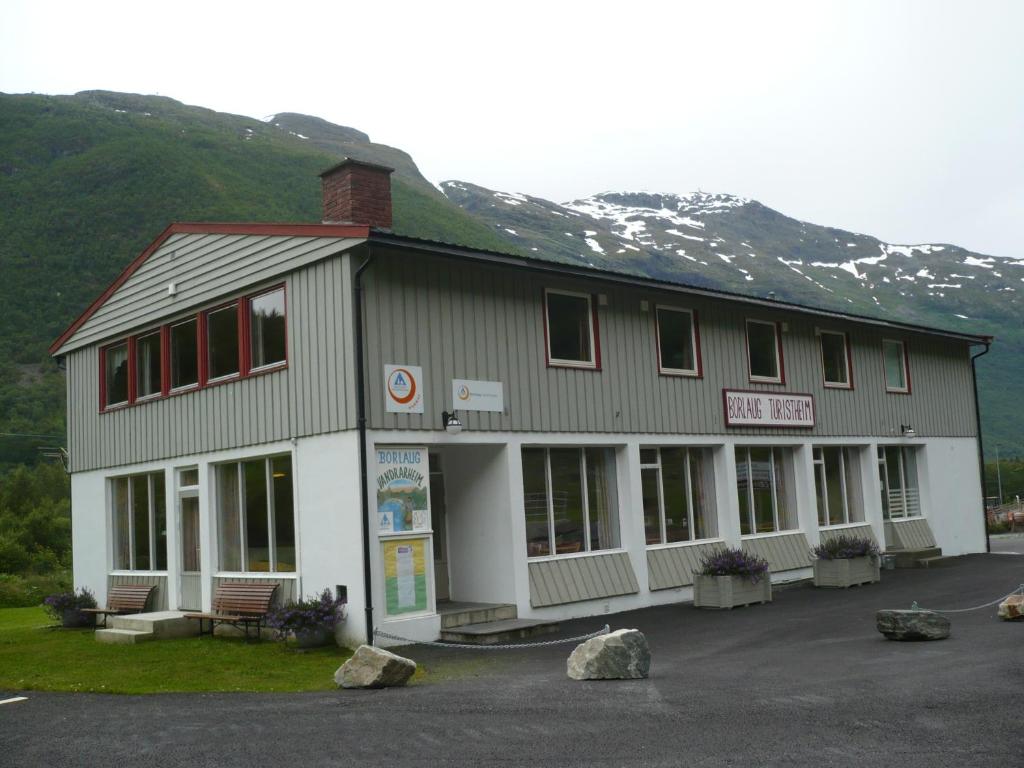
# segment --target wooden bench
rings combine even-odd
[[[227,624],[244,629],[246,640],[250,639],[249,631],[251,626],[255,626],[257,639],[259,639],[260,631],[266,620],[274,593],[279,586],[278,582],[260,583],[247,583],[230,582],[219,584],[215,589],[211,613],[186,613],[185,618],[198,620],[200,624],[200,635],[204,634],[204,623],[209,622],[211,636],[217,624]]]
[[[107,598],[107,608],[90,608],[82,609],[82,613],[89,613],[104,617],[102,626],[106,627],[107,615],[123,615],[140,613],[144,611],[155,585],[137,584],[121,584],[110,587]]]

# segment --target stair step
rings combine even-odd
[[[109,644],[135,644],[156,639],[155,635],[151,632],[128,629],[108,628],[110,629],[98,629],[95,633],[95,639],[99,642]]]
[[[919,558],[917,561],[916,566],[920,568],[948,567],[956,563],[957,558],[950,556],[934,556],[932,557]]]
[[[155,612],[109,617],[108,626],[114,629],[127,630],[149,633],[161,639],[193,636],[199,634],[199,621],[184,619],[184,612],[178,611],[161,611]]]
[[[465,625],[449,629],[442,629],[441,640],[447,642],[492,645],[559,631],[559,623],[524,619],[508,619]]]
[[[919,560],[938,557],[941,557],[942,553],[941,549],[937,547],[928,547],[917,549],[888,549],[885,554],[895,556],[895,567],[900,569],[907,568],[916,568]]]
[[[517,618],[517,607],[513,604],[456,603],[437,607],[441,616],[441,628],[445,629],[496,621],[508,620]]]

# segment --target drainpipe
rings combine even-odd
[[[371,264],[373,257],[372,245],[368,245],[366,258],[354,273],[355,348],[357,427],[358,427],[362,515],[362,537],[364,592],[366,633],[366,645],[374,646],[372,572],[370,556],[371,550],[368,473],[368,460],[366,446],[366,414],[364,372],[364,349],[362,295],[362,274]]]
[[[985,349],[971,357],[972,375],[978,442],[978,453],[982,494],[982,511],[986,541],[986,553],[991,552],[990,540],[986,510],[987,496],[987,487],[982,439],[982,430],[979,398],[978,394],[977,377],[975,363],[977,359],[989,352],[991,342],[985,342]]]

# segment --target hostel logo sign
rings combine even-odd
[[[392,413],[424,413],[424,401],[421,383],[422,379],[422,368],[418,366],[402,365],[384,365],[385,398],[386,411]]]
[[[502,382],[453,379],[452,384],[452,397],[453,407],[458,410],[473,411],[496,412],[500,413],[504,411],[503,386]]]

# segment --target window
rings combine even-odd
[[[860,476],[857,451],[853,448],[838,446],[814,447],[813,459],[817,505],[820,525],[824,527],[864,521],[859,480]]]
[[[232,304],[226,307],[210,311],[207,316],[208,380],[214,380],[239,374],[238,312],[237,304]]]
[[[111,482],[112,511],[114,539],[114,570],[162,571],[167,569],[167,543],[165,486],[164,473],[154,473],[113,478]]]
[[[883,340],[883,355],[886,390],[890,392],[909,393],[910,387],[907,352],[904,342],[895,340]]]
[[[129,380],[128,345],[126,341],[106,348],[103,355],[104,361],[104,391],[103,406],[108,407],[127,403],[129,399]]]
[[[595,353],[596,347],[596,338],[591,300],[590,295],[555,291],[545,291],[548,363],[554,365],[593,368],[598,367],[598,359]]]
[[[878,461],[883,513],[884,519],[899,519],[921,515],[917,468],[917,449],[899,446],[878,446]]]
[[[781,342],[779,338],[777,323],[754,320],[747,320],[747,341],[749,376],[752,381],[775,383],[783,383]]]
[[[616,548],[620,545],[614,451],[607,448],[522,448],[525,518],[528,556],[558,555]]]
[[[710,449],[679,447],[641,449],[641,479],[646,540],[647,545],[690,541],[715,537],[717,533],[714,505],[714,481]]]
[[[178,498],[181,526],[181,557],[182,571],[186,573],[197,573],[201,570],[200,559],[200,535],[198,469],[194,468],[178,470]]]
[[[700,376],[699,348],[697,337],[695,313],[685,310],[658,306],[656,310],[656,322],[658,349],[659,372],[676,375]]]
[[[140,399],[160,395],[162,384],[161,361],[161,332],[158,331],[141,336],[136,339],[136,398]]]
[[[735,452],[741,535],[748,535],[798,529],[795,505],[789,491],[794,485],[792,478],[792,451],[786,447],[736,447]]]
[[[847,335],[843,333],[824,331],[820,331],[820,339],[824,386],[832,388],[852,388],[852,382],[850,358]]]
[[[193,318],[170,326],[170,388],[174,390],[195,386],[199,383],[197,320]]]
[[[285,297],[283,288],[279,288],[252,298],[249,303],[250,315],[251,368],[256,369],[283,363],[286,359],[286,346]]]
[[[228,572],[294,572],[296,560],[294,510],[290,455],[223,464],[216,467],[217,510],[220,570]]]

